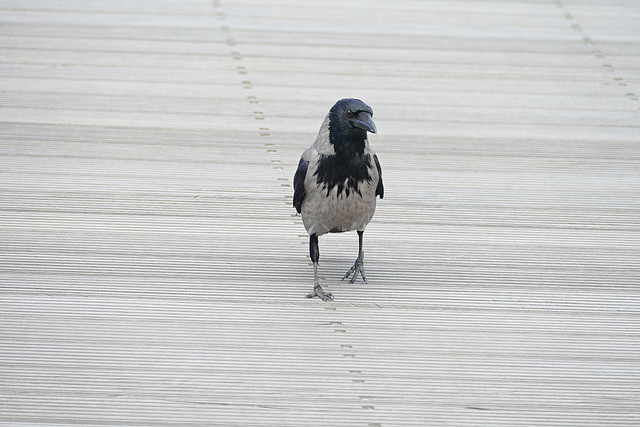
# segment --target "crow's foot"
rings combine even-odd
[[[322,287],[318,284],[317,283],[314,287],[314,292],[307,294],[306,298],[312,298],[317,297],[324,301],[329,301],[333,300],[333,298],[332,294],[324,291]]]
[[[353,275],[349,281],[349,283],[354,283],[359,273],[365,283],[367,283],[366,277],[365,275],[363,257],[359,257],[354,264],[350,269],[344,276],[342,279],[343,281],[347,278]]]

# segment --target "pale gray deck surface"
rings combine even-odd
[[[636,1],[322,1],[262,1],[2,0],[0,4],[0,272],[0,425],[5,426],[566,426],[640,426],[640,3]],[[309,145],[330,105],[343,96],[361,97],[374,108],[379,134],[370,138],[384,169],[386,196],[365,235],[369,284],[339,284],[358,251],[356,233],[321,237],[321,280],[336,297],[334,304],[303,298],[313,285],[305,232],[291,205],[291,179],[301,152]]]

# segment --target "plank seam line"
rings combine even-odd
[[[617,69],[607,57],[608,56],[597,47],[597,43],[585,30],[581,24],[577,21],[575,16],[566,8],[562,0],[554,0],[553,2],[559,10],[560,9],[564,10],[564,18],[568,21],[573,23],[570,26],[571,30],[583,36],[581,40],[583,44],[591,48],[591,53],[600,62],[602,67],[607,73],[607,82],[602,84],[609,86],[613,84],[614,85],[622,88],[629,87],[623,76],[619,76]],[[639,99],[638,94],[632,91],[626,91],[624,95],[629,100],[637,102]]]
[[[247,95],[247,101],[252,108],[254,118],[258,123],[256,127],[260,138],[265,138],[263,149],[270,161],[274,170],[278,171],[282,176],[277,178],[278,188],[282,191],[286,189],[291,192],[290,176],[286,178],[283,163],[278,154],[278,147],[271,137],[271,132],[268,122],[268,116],[260,106],[260,100],[256,94]],[[356,393],[359,405],[363,411],[375,411],[374,398],[364,389],[366,381],[363,377],[363,371],[357,365],[357,349],[348,341],[341,344],[336,343],[337,355],[343,359],[355,361],[356,366],[348,368],[345,373],[353,385],[360,385],[361,390]],[[326,311],[330,312],[335,320],[331,320],[325,324],[329,333],[348,337],[348,328],[343,322],[336,319],[337,309],[336,305],[330,302],[318,302]],[[237,48],[238,44],[229,25],[225,23],[221,27],[224,36],[234,62],[240,64],[243,59],[243,55]],[[244,65],[236,65],[236,71],[240,77],[242,88],[250,93],[254,86],[250,79],[250,70]],[[225,13],[222,9],[222,4],[220,0],[214,0],[213,5],[216,17],[219,21],[226,22],[227,18]],[[303,225],[299,215],[291,214],[297,224]],[[382,423],[373,422],[366,424],[370,427],[382,427]],[[290,204],[291,199],[290,195],[284,195],[286,204]]]

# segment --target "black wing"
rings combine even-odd
[[[302,159],[301,158],[298,167],[294,176],[294,188],[293,205],[298,213],[301,213],[301,209],[302,203],[305,197],[306,193],[304,185],[309,162]]]
[[[378,171],[379,177],[379,181],[376,190],[376,195],[380,196],[381,200],[384,196],[384,187],[382,177],[382,172],[380,164],[377,155],[374,155],[373,158]]]

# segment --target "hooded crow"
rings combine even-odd
[[[364,268],[363,233],[366,226],[373,217],[376,206],[376,195],[383,199],[384,193],[381,168],[377,156],[369,144],[366,132],[377,133],[376,126],[372,120],[373,110],[361,100],[348,98],[339,101],[332,107],[322,123],[315,141],[302,155],[294,179],[294,190],[293,205],[298,213],[301,213],[303,223],[310,237],[310,255],[314,269],[314,291],[306,297],[318,297],[325,301],[332,300],[333,296],[323,290],[318,281],[318,264],[319,258],[318,237],[327,233],[357,231],[359,238],[359,249],[358,256],[354,264],[343,278],[351,277],[350,283],[354,283],[359,273],[366,284]]]

